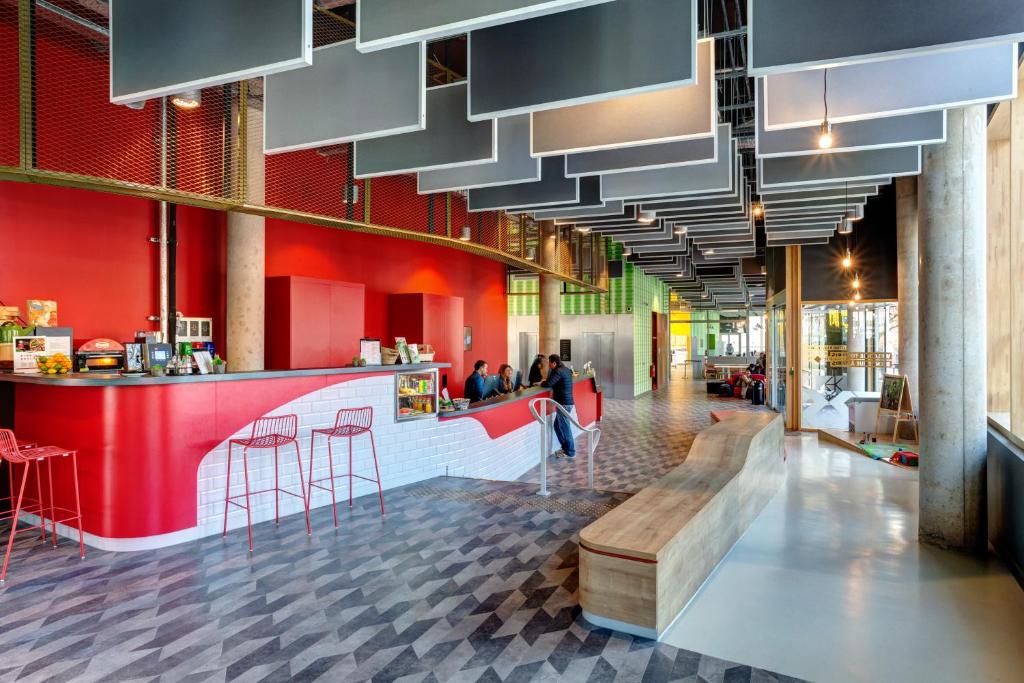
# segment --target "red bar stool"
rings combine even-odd
[[[307,533],[311,534],[308,503],[302,469],[300,451],[297,439],[298,417],[293,414],[259,418],[254,422],[251,437],[244,439],[230,439],[229,444],[224,524],[224,537],[227,533],[229,504],[246,510],[250,553],[254,550],[252,532],[251,507],[250,497],[262,493],[275,492],[275,523],[279,523],[279,495],[282,493],[302,499],[306,519]],[[274,449],[274,487],[258,491],[250,491],[247,457],[249,449],[270,449]],[[278,451],[280,447],[291,443],[295,447],[300,483],[300,494],[280,488]],[[235,445],[241,446],[245,487],[245,492],[234,496],[230,495],[231,485],[230,478],[231,470],[232,450]],[[233,499],[245,497],[245,505],[238,503]]]
[[[349,506],[352,507],[352,487],[354,478],[377,483],[381,510],[381,515],[385,514],[378,462],[372,430],[373,410],[372,406],[352,409],[342,409],[337,412],[335,426],[331,428],[312,430],[309,466],[309,502],[311,498],[314,487],[331,493],[335,527],[338,526],[334,480],[346,475],[334,475],[332,443],[332,438],[348,438],[349,448],[349,466],[348,470],[349,486]],[[369,434],[377,479],[372,479],[354,474],[352,465],[353,449],[353,438],[362,434]],[[328,451],[329,477],[313,480],[313,464],[316,434],[326,435],[327,439]],[[330,481],[330,489],[319,484],[325,481]]]
[[[80,558],[84,558],[84,538],[82,526],[77,465],[77,451],[54,446],[37,446],[22,450],[12,431],[0,428],[0,459],[6,460],[11,467],[13,484],[13,465],[18,464],[25,465],[15,505],[10,514],[11,528],[0,574],[0,583],[4,582],[14,541],[18,531],[18,518],[22,511],[39,515],[40,524],[27,527],[31,529],[39,527],[45,541],[46,509],[42,502],[41,490],[42,464],[45,460],[49,495],[49,519],[51,526],[53,546],[57,546],[56,524],[77,521],[79,540],[79,550]],[[53,493],[51,460],[58,457],[63,458],[71,457],[75,498],[75,510],[55,506]],[[34,461],[36,465],[37,493],[40,499],[36,507],[32,509],[26,507],[24,495],[31,465]],[[58,512],[69,516],[58,519]]]

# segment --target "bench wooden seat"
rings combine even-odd
[[[580,532],[580,601],[586,618],[595,624],[651,638],[659,638],[779,488],[784,478],[783,419],[773,412],[741,412],[706,429],[697,436],[685,462]]]

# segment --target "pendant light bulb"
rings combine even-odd
[[[833,143],[833,139],[831,123],[826,119],[821,122],[818,140],[818,147],[821,149],[828,149],[832,147]]]
[[[853,297],[854,301],[860,301],[861,297],[861,295],[859,291],[858,292],[854,292]]]
[[[842,267],[845,269],[849,269],[852,265],[852,256],[848,248],[846,254],[842,260]]]
[[[859,290],[861,285],[859,278],[855,276],[854,280],[852,282],[852,286],[855,290]]]
[[[764,213],[763,205],[759,202],[753,204],[752,213],[755,218],[760,218]]]

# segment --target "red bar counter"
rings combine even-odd
[[[223,460],[227,440],[248,429],[254,419],[271,412],[299,413],[301,458],[308,467],[310,428],[331,424],[337,408],[375,404],[374,428],[382,461],[382,478],[386,489],[445,474],[496,479],[515,479],[537,463],[538,426],[529,412],[527,399],[548,393],[541,389],[528,389],[448,416],[396,423],[393,412],[393,375],[412,366],[279,371],[134,379],[82,374],[62,376],[0,374],[0,383],[9,383],[6,394],[14,399],[14,428],[19,438],[78,449],[82,514],[87,544],[111,550],[128,550],[167,546],[219,532],[224,496]],[[577,411],[583,425],[598,419],[598,393],[594,381],[588,378],[576,384]],[[72,496],[70,479],[57,478],[59,468],[55,468],[55,495],[60,500]],[[447,368],[444,363],[423,363],[415,368]],[[313,500],[314,507],[327,501]]]

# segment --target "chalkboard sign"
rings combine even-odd
[[[561,339],[559,347],[561,360],[565,362],[571,362],[571,339]]]
[[[887,375],[884,376],[880,399],[879,409],[897,412],[901,410],[902,400],[906,382],[906,377],[902,375]]]

